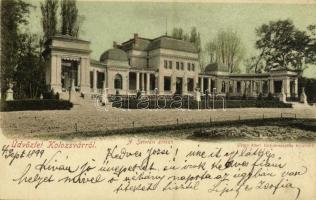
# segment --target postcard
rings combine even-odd
[[[1,43],[0,180],[0,199],[152,199],[183,200],[190,199],[243,200],[247,199],[268,200],[312,200],[316,198],[316,1],[164,1],[15,0],[1,1]]]

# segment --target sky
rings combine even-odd
[[[256,40],[255,29],[265,23],[276,20],[283,19],[291,19],[299,29],[305,30],[308,25],[312,24],[316,24],[316,4],[278,4],[246,3],[205,3],[183,2],[115,2],[93,1],[78,1],[77,4],[79,10],[79,14],[85,18],[81,27],[80,38],[91,41],[92,58],[98,59],[103,52],[112,47],[114,41],[121,43],[133,37],[134,33],[138,33],[139,37],[154,38],[166,33],[171,34],[173,28],[180,27],[189,32],[192,27],[196,27],[201,34],[202,46],[213,39],[218,31],[230,29],[234,31],[239,35],[246,50],[246,58],[257,54],[257,52],[254,46]],[[31,32],[38,33],[42,31],[41,26],[41,14],[39,6],[39,1],[29,0],[36,7],[31,14],[29,27]],[[316,78],[316,66],[311,66],[303,73],[307,76]]]

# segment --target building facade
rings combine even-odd
[[[55,36],[46,42],[46,48],[43,54],[47,60],[46,69],[46,82],[48,86],[56,92],[65,92],[70,89],[86,94],[101,94],[105,89],[110,94],[130,95],[135,94],[139,91],[148,95],[153,94],[155,90],[161,95],[172,95],[176,94],[187,95],[193,95],[198,88],[203,94],[207,90],[218,94],[222,94],[234,96],[244,96],[255,97],[260,94],[265,95],[272,94],[278,97],[281,93],[288,97],[298,97],[298,76],[297,72],[287,69],[278,69],[274,70],[269,73],[259,74],[237,74],[229,73],[224,65],[210,64],[205,67],[202,72],[199,63],[199,56],[196,48],[192,43],[180,40],[167,36],[161,36],[157,38],[151,39],[139,37],[136,33],[134,37],[127,41],[120,44],[113,42],[113,48],[107,50],[101,55],[99,60],[94,60],[90,58],[90,42],[66,36]]]

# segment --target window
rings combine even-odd
[[[164,68],[167,69],[168,67],[168,61],[166,60],[164,60]]]
[[[93,84],[94,80],[93,77],[94,79],[93,75],[93,71],[90,71],[90,88],[93,88]]]
[[[237,81],[237,93],[241,93],[241,82],[239,81]]]
[[[194,79],[192,78],[188,78],[187,81],[187,89],[189,92],[193,92],[194,88]]]
[[[104,86],[103,87],[105,77],[103,72],[97,72],[97,87],[98,89],[102,89]]]
[[[196,64],[192,63],[192,71],[195,71],[195,65]]]
[[[176,69],[179,70],[179,62],[176,62]]]
[[[128,58],[128,64],[131,65],[131,60],[132,59]]]
[[[114,80],[114,88],[117,89],[122,89],[122,76],[120,74],[116,74]]]
[[[282,89],[282,81],[274,81],[274,92],[277,93],[281,93]]]
[[[188,71],[192,70],[191,69],[191,63],[187,63]]]
[[[224,93],[225,93],[226,90],[225,87],[226,86],[225,81],[222,81],[222,85],[221,92]]]
[[[172,69],[172,61],[169,61],[169,69]]]
[[[181,62],[181,70],[184,70],[184,64],[185,63]]]
[[[231,81],[229,81],[229,92],[232,93],[233,93],[233,82]]]
[[[164,91],[170,91],[171,89],[171,77],[169,77],[165,76],[164,79]]]

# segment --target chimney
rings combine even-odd
[[[138,39],[138,33],[134,33],[134,38],[135,40]]]
[[[113,48],[117,48],[117,42],[115,41],[113,41]]]

